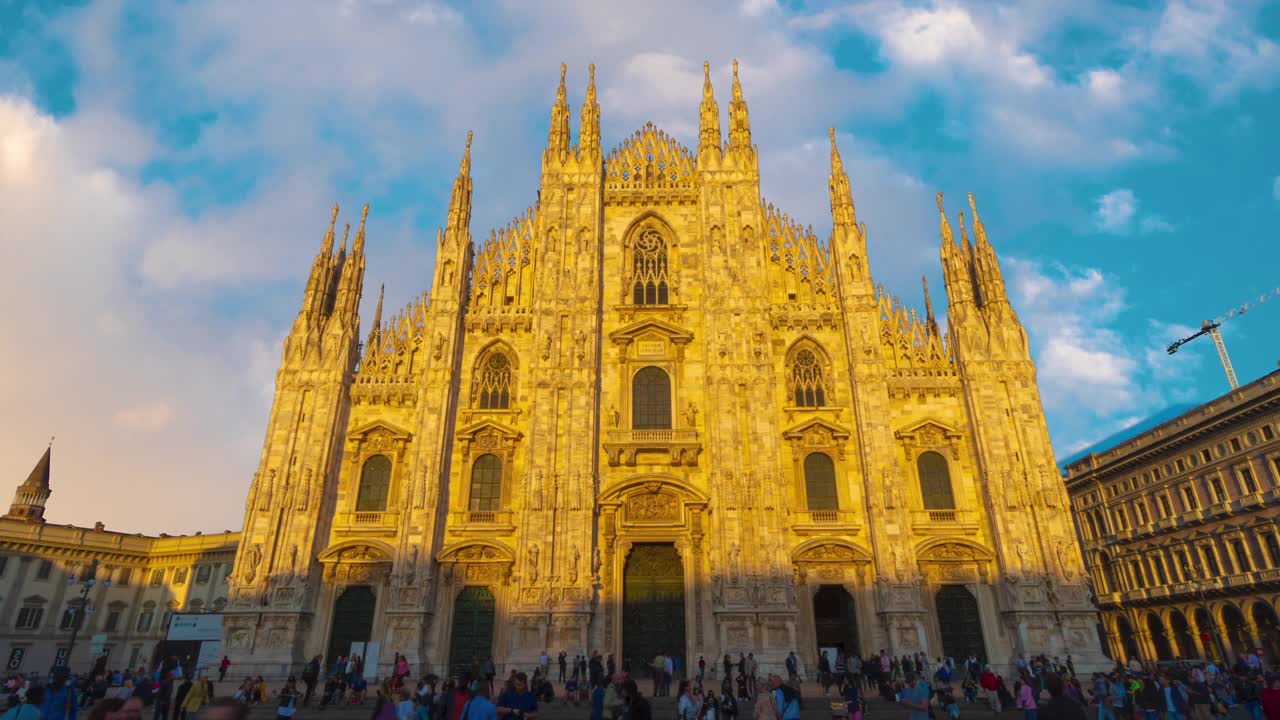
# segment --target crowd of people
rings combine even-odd
[[[665,653],[618,668],[612,656],[559,654],[554,662],[545,651],[528,673],[512,670],[500,680],[492,657],[460,667],[448,678],[427,675],[414,682],[408,659],[396,653],[389,675],[369,686],[362,657],[338,657],[326,666],[318,655],[282,684],[274,686],[261,676],[246,677],[227,698],[216,699],[213,680],[194,676],[190,666],[168,657],[153,671],[95,671],[83,677],[54,671],[46,683],[15,673],[4,682],[10,705],[0,720],[73,720],[86,709],[90,720],[141,720],[144,712],[156,720],[245,720],[252,705],[270,705],[278,720],[291,720],[300,707],[342,704],[368,705],[372,720],[537,720],[540,709],[557,702],[586,707],[592,720],[652,720],[653,709],[630,670],[653,679],[652,697],[670,696],[673,679],[677,684],[676,720],[798,720],[803,705],[801,664],[793,652],[785,660],[786,676],[762,675],[752,653],[723,657],[716,669],[700,656],[688,678],[679,659]],[[1086,678],[1078,677],[1071,657],[1017,657],[1008,679],[978,658],[930,658],[920,654],[895,657],[882,652],[866,657],[824,650],[816,660],[815,680],[822,696],[811,700],[850,720],[867,720],[869,698],[874,712],[895,705],[908,711],[911,720],[958,720],[962,713],[1022,712],[1024,720],[1213,720],[1234,715],[1241,720],[1280,720],[1280,674],[1266,674],[1259,658],[1247,655],[1228,668],[1206,661],[1178,661],[1150,664],[1135,661]],[[218,668],[218,682],[224,681],[229,663],[225,658]]]

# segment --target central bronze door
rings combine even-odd
[[[813,605],[817,645],[819,649],[830,647],[838,647],[847,654],[861,652],[858,640],[854,599],[845,588],[839,586],[823,585],[815,595]],[[829,658],[834,663],[835,657]]]
[[[488,586],[468,586],[459,592],[455,602],[450,642],[450,670],[456,677],[479,666],[492,654],[496,601]]]
[[[986,659],[980,612],[977,600],[971,592],[964,585],[943,585],[936,594],[937,612],[944,654],[953,658],[959,663],[971,654],[982,660]]]
[[[652,670],[652,660],[661,653],[684,658],[685,651],[684,572],[679,556],[673,544],[637,544],[632,549],[624,569],[623,610],[623,663],[629,663],[632,675],[636,677],[650,677]]]
[[[371,640],[376,606],[376,596],[372,588],[367,586],[353,586],[344,590],[335,603],[328,652],[325,661],[331,663],[338,657],[350,654],[352,644],[358,642],[367,642]]]

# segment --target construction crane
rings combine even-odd
[[[1230,319],[1247,312],[1254,307],[1249,301],[1232,309],[1212,320],[1202,321],[1200,330],[1191,335],[1173,342],[1167,349],[1168,354],[1173,355],[1185,344],[1201,336],[1208,335],[1214,340],[1215,346],[1232,391],[1239,387],[1239,383],[1220,333],[1218,329],[1223,323]],[[1274,297],[1280,297],[1280,286],[1270,292],[1259,295],[1256,300],[1256,304],[1262,304]]]

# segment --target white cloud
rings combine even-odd
[[[1193,78],[1203,86],[1214,99],[1220,100],[1248,88],[1266,89],[1274,86],[1280,78],[1280,46],[1257,32],[1257,27],[1252,17],[1255,9],[1252,3],[1221,0],[1175,1],[1166,5],[1148,40],[1150,50],[1155,56],[1168,60],[1175,70]]]
[[[1137,211],[1139,202],[1132,190],[1124,188],[1120,188],[1098,197],[1096,201],[1095,221],[1099,229],[1111,233],[1126,233],[1130,228],[1131,222]]]
[[[168,428],[174,416],[173,409],[166,403],[162,401],[154,401],[120,409],[112,418],[112,424],[120,428],[152,433],[161,431]]]
[[[1140,231],[1145,234],[1158,233],[1168,233],[1174,231],[1174,226],[1162,217],[1158,215],[1152,215],[1144,216],[1140,223]]]

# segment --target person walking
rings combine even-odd
[[[1017,708],[1023,710],[1024,720],[1036,720],[1038,705],[1032,685],[1019,679],[1015,684],[1015,691],[1016,697],[1015,704]]]
[[[219,664],[219,682],[223,682],[231,663],[228,656],[224,655],[224,656]]]

